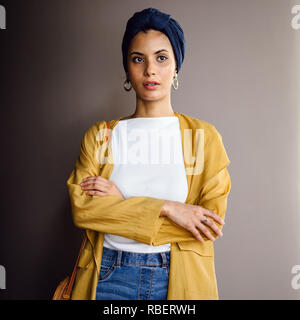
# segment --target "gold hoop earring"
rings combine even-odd
[[[178,84],[179,86],[178,81],[177,74],[176,72],[174,79],[173,77],[173,81],[172,84],[174,89],[177,90],[178,88]]]
[[[124,88],[127,92],[131,90],[132,88],[132,86],[129,80],[127,78],[124,82],[123,87],[124,85]],[[130,84],[130,87],[127,87],[126,84]]]

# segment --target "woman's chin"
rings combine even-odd
[[[139,98],[146,101],[154,101],[161,100],[163,97],[160,93],[156,92],[143,92],[143,93],[139,95]]]
[[[139,98],[141,99],[141,100],[150,102],[151,101],[156,101],[161,100],[161,97],[159,96],[153,97],[155,96],[149,97],[151,96],[143,96]]]

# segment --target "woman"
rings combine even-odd
[[[126,90],[134,89],[136,96],[136,110],[132,115],[109,121],[109,131],[105,121],[96,122],[85,134],[81,143],[80,155],[67,182],[72,206],[73,219],[76,226],[85,230],[88,240],[81,256],[71,299],[125,300],[219,299],[214,267],[214,240],[222,234],[228,195],[231,187],[230,177],[226,167],[230,163],[223,145],[221,136],[212,124],[174,111],[171,104],[171,88],[178,89],[177,76],[184,58],[185,42],[182,28],[171,16],[153,8],[148,8],[136,13],[128,21],[122,44],[123,63],[127,78],[124,84]],[[161,152],[159,138],[167,140]],[[169,157],[171,144],[173,148],[173,162]],[[162,164],[158,156],[162,156],[168,160]]]

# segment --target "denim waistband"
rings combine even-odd
[[[169,266],[170,260],[170,251],[155,253],[140,253],[124,251],[111,249],[103,246],[102,259],[108,261],[116,261],[115,265],[118,267],[122,264],[132,264],[136,265],[155,266],[160,266],[164,268]]]

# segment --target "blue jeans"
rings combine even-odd
[[[166,300],[167,296],[169,275],[170,255],[170,251],[157,253],[139,253],[115,250],[104,247],[101,262],[101,266],[96,293],[96,300]]]

